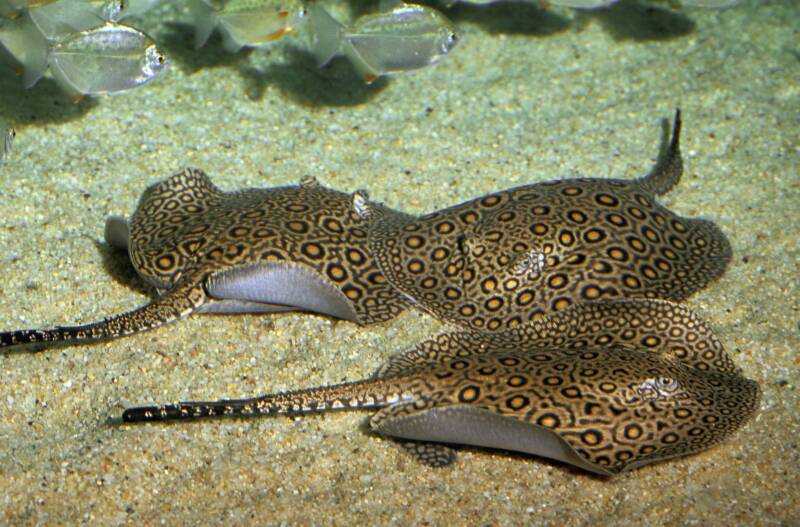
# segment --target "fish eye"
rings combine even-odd
[[[669,391],[673,391],[678,388],[678,382],[674,379],[667,377],[661,377],[657,381],[659,389]]]

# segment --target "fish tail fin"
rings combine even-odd
[[[134,310],[107,318],[101,321],[79,326],[67,326],[48,329],[31,329],[0,332],[0,349],[27,348],[36,350],[67,345],[115,339],[150,330],[175,321],[189,315],[203,305],[207,299],[201,285],[192,284],[182,288],[177,288],[152,302]]]
[[[22,66],[23,86],[27,89],[35,85],[43,75],[48,65],[49,46],[48,42],[38,29],[27,11],[23,16],[12,22],[8,31],[12,33],[9,42],[2,42],[11,54]]]
[[[668,132],[665,124],[665,140],[656,165],[650,173],[637,181],[645,189],[656,195],[663,195],[673,188],[680,180],[683,170],[683,163],[680,148],[681,114],[680,109],[676,108],[672,129],[671,137],[667,143]]]
[[[348,58],[363,81],[367,84],[371,84],[377,80],[380,77],[381,73],[372,68],[361,56],[349,42],[345,42],[343,45],[343,49],[344,55]]]
[[[315,56],[320,67],[326,65],[333,57],[339,53],[341,45],[344,26],[330,15],[322,6],[315,3],[309,7],[309,20],[312,28],[313,50]]]
[[[26,89],[34,86],[42,77],[47,67],[47,60],[45,56],[43,61],[38,61],[34,63],[25,64],[23,71],[23,85]]]
[[[25,69],[22,75],[22,81],[26,89],[30,88],[41,79],[47,67],[49,48],[46,39],[40,35],[29,37],[27,56],[24,66]],[[30,27],[34,30],[32,22]]]
[[[189,3],[190,10],[195,24],[194,41],[195,49],[201,48],[208,40],[216,25],[216,19],[214,15],[214,9],[202,0],[194,0]]]
[[[244,46],[244,44],[238,41],[227,31],[221,29],[220,32],[222,35],[223,49],[228,52],[234,54],[239,52]]]

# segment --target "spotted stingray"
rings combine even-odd
[[[133,266],[144,280],[158,289],[161,296],[139,309],[87,325],[0,333],[0,348],[18,345],[43,346],[121,337],[157,327],[194,313],[264,313],[304,309],[363,324],[385,321],[397,315],[408,305],[404,297],[390,286],[369,252],[367,220],[353,208],[368,199],[361,191],[351,195],[322,186],[310,177],[296,186],[222,193],[201,170],[187,169],[147,189],[129,225],[122,217],[108,218],[105,237],[110,245],[128,250]],[[389,217],[397,213],[381,208]]]
[[[722,275],[732,254],[726,237],[713,223],[702,219],[682,218],[657,203],[654,196],[664,194],[678,183],[683,170],[679,145],[680,113],[676,112],[672,136],[657,167],[651,174],[635,180],[603,179],[569,179],[523,186],[478,198],[419,218],[382,213],[383,209],[361,208],[372,217],[369,245],[388,281],[435,316],[470,328],[493,331],[517,325],[577,303],[622,298],[657,298],[680,301]]]
[[[180,403],[158,407],[129,408],[121,416],[125,422],[156,421],[226,415],[299,414],[341,409],[378,409],[368,422],[372,431],[402,440],[406,450],[428,465],[443,466],[455,461],[455,451],[448,445],[461,444],[517,451],[555,459],[606,476],[665,459],[694,453],[715,445],[742,425],[757,410],[760,394],[758,385],[740,374],[707,324],[686,308],[661,300],[621,300],[576,305],[517,328],[494,333],[468,331],[442,334],[389,361],[372,379],[269,395],[251,399]]]

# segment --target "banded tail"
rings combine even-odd
[[[170,405],[126,408],[122,415],[123,422],[129,423],[197,419],[221,416],[288,415],[322,412],[336,410],[379,408],[391,405],[410,396],[404,385],[396,380],[386,379],[372,379],[294,391],[269,394],[255,398],[211,401],[207,402],[196,401],[182,402]]]
[[[681,116],[680,108],[676,108],[672,129],[671,137],[668,144],[662,151],[655,167],[649,174],[639,179],[638,182],[643,188],[656,195],[662,195],[668,192],[679,182],[683,172],[683,163],[680,148]]]
[[[177,287],[152,302],[132,311],[110,317],[101,321],[79,326],[66,326],[49,329],[30,329],[0,332],[0,350],[17,347],[29,347],[36,350],[65,345],[115,339],[150,330],[171,323],[192,313],[205,303],[207,298],[202,286],[192,283],[182,287]]]

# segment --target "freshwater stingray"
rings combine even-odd
[[[659,300],[623,300],[576,305],[521,327],[500,332],[462,332],[442,334],[389,361],[372,379],[245,399],[181,403],[157,407],[128,408],[121,417],[126,422],[157,421],[229,415],[301,414],[343,409],[378,409],[369,420],[371,431],[402,440],[406,450],[429,466],[445,466],[455,461],[455,452],[448,444],[461,444],[517,451],[555,459],[607,477],[646,464],[707,449],[735,431],[757,411],[760,394],[759,385],[741,375],[707,324],[685,307]]]
[[[492,331],[514,326],[576,303],[623,298],[657,298],[680,301],[722,275],[731,256],[730,244],[717,226],[707,220],[682,218],[657,203],[654,196],[664,194],[678,183],[683,170],[680,149],[680,112],[676,110],[671,139],[666,143],[659,163],[649,175],[633,180],[582,178],[532,184],[488,195],[417,218],[383,214],[383,208],[361,208],[371,218],[370,247],[388,281],[436,317],[471,328]]]
[[[362,324],[370,324],[392,319],[409,305],[402,295],[388,284],[368,250],[368,222],[354,209],[367,199],[362,191],[351,195],[327,188],[308,177],[298,186],[221,192],[200,169],[187,169],[147,189],[129,224],[120,217],[110,217],[105,228],[108,244],[128,250],[132,264],[141,277],[159,290],[160,296],[139,309],[82,326],[0,332],[0,348],[21,345],[46,346],[117,338],[158,327],[194,313],[267,313],[298,310],[311,311]],[[386,215],[401,214],[381,209]]]

